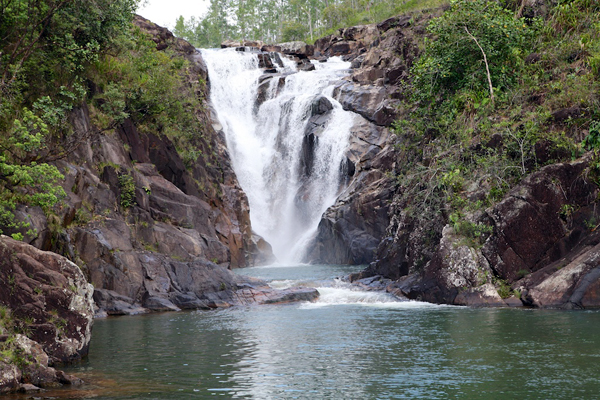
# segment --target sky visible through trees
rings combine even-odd
[[[298,40],[310,42],[340,27],[375,22],[415,6],[423,7],[436,6],[444,2],[440,0],[274,0],[210,0],[210,5],[206,15],[199,17],[193,16],[189,17],[181,16],[177,19],[174,29],[175,34],[186,39],[198,47],[218,47],[223,40],[260,40],[270,43]]]

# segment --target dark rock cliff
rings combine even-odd
[[[341,56],[352,63],[352,73],[347,80],[336,87],[334,95],[346,110],[357,114],[347,158],[353,172],[348,181],[348,185],[335,204],[326,211],[319,225],[316,239],[309,252],[308,261],[315,262],[349,264],[367,264],[375,260],[377,248],[385,237],[390,220],[390,205],[396,187],[392,173],[396,159],[394,144],[397,138],[390,134],[390,126],[396,118],[395,111],[399,101],[402,97],[401,80],[406,77],[413,61],[418,55],[417,37],[424,32],[424,25],[434,14],[392,18],[376,25],[366,25],[348,28],[316,41],[313,50],[315,57]]]

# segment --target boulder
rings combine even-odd
[[[566,221],[561,218],[561,208],[568,205],[574,209],[580,209],[583,213],[585,206],[592,204],[598,191],[595,185],[580,177],[588,166],[588,161],[583,159],[573,162],[550,165],[524,179],[519,185],[509,192],[503,200],[487,212],[494,225],[494,233],[482,248],[482,252],[489,261],[492,269],[503,279],[513,282],[524,274],[536,271],[562,258],[577,245],[585,234],[585,227],[575,227],[569,231]]]
[[[504,307],[508,305],[499,295],[494,285],[490,283],[487,283],[477,287],[470,288],[460,291],[454,300],[454,304],[458,305],[476,307]],[[517,300],[517,305],[522,306],[521,302]]]
[[[221,48],[232,48],[230,47],[236,48],[242,46],[241,42],[239,42],[231,40],[225,40],[225,41],[221,43]]]
[[[350,82],[346,82],[338,86],[334,90],[334,97],[338,100],[345,110],[354,112],[359,114],[370,121],[380,126],[388,126],[397,118],[390,102],[387,101],[388,94],[385,88],[368,85],[358,85]]]
[[[573,309],[600,308],[600,244],[586,244],[572,256],[554,263],[532,274],[515,285],[521,292],[521,297],[524,303],[531,306],[542,307]],[[595,238],[594,242],[598,242],[600,238]]]
[[[282,53],[288,55],[297,57],[303,59],[310,57],[314,54],[314,47],[303,42],[299,41],[295,41],[291,42],[286,42],[275,45],[280,48]]]
[[[41,345],[50,358],[51,363],[75,361],[87,354],[90,339],[93,314],[92,286],[88,283],[78,266],[57,254],[39,250],[31,246],[0,235],[0,279],[5,283],[0,290],[0,303],[12,310],[14,317],[32,319],[29,327],[31,331],[30,337]]]
[[[25,365],[19,366],[10,365],[4,360],[0,365],[0,392],[18,390],[23,382],[39,386],[53,386],[65,383],[65,379],[51,366],[60,363],[69,363],[79,359],[87,354],[90,340],[93,315],[92,285],[88,284],[81,270],[74,264],[65,258],[54,253],[42,251],[30,245],[12,239],[2,235],[0,239],[0,282],[0,305],[5,308],[6,318],[11,318],[11,324],[28,333],[28,337],[15,333],[6,326],[0,326],[1,334],[5,334],[3,341],[12,336],[10,344],[11,349],[29,361]]]

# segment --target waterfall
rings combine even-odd
[[[353,120],[352,114],[345,111],[332,96],[334,84],[347,74],[350,64],[334,57],[325,63],[314,63],[316,71],[297,71],[295,62],[280,55],[230,49],[201,51],[208,68],[211,88],[211,101],[224,132],[235,172],[242,187],[249,199],[251,222],[254,230],[270,243],[279,262],[298,262],[302,260],[306,246],[314,236],[322,214],[334,203],[342,188],[341,173]],[[265,56],[273,67],[265,72]]]

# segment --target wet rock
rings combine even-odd
[[[275,262],[276,258],[273,252],[272,247],[264,238],[257,234],[253,232],[252,243],[253,249],[249,251],[253,256],[252,261],[253,265],[269,265]]]
[[[180,311],[181,309],[174,304],[168,299],[165,297],[153,296],[146,294],[142,301],[142,306],[152,311]]]
[[[391,280],[380,275],[376,275],[371,277],[353,280],[352,279],[352,283],[357,286],[363,290],[370,291],[385,291],[390,284]]]
[[[382,172],[390,165],[392,150],[387,144],[389,137],[388,131],[373,124],[359,116],[355,116],[354,124],[351,130],[350,143],[342,172],[342,182],[349,184],[340,195],[336,203],[325,212],[318,226],[317,234],[306,255],[306,260],[313,263],[354,264],[366,264],[373,261],[379,243],[385,235],[385,227],[389,224],[388,203],[392,195],[389,178]]]
[[[201,300],[193,293],[180,293],[176,292],[170,294],[170,299],[173,304],[182,309],[200,309],[205,310],[209,309],[207,302]]]
[[[273,69],[274,67],[271,57],[268,53],[259,53],[258,56],[259,64],[259,68]]]
[[[100,316],[102,311],[108,315],[134,315],[147,312],[149,311],[139,306],[134,305],[135,301],[131,298],[106,289],[94,289],[94,300],[99,310],[96,312],[96,316]]]
[[[335,98],[341,103],[345,110],[356,112],[375,124],[382,126],[389,126],[396,116],[392,106],[385,102],[388,97],[386,89],[367,85],[357,85],[349,82],[341,85],[335,88],[334,93]]]
[[[282,304],[293,302],[307,301],[311,302],[316,300],[319,296],[318,290],[311,288],[304,288],[300,287],[281,290],[272,289],[267,286],[262,287],[244,288],[234,291],[223,291],[206,294],[203,299],[207,300],[209,305],[218,308],[237,305]]]
[[[303,72],[313,71],[316,69],[315,65],[311,63],[308,59],[302,59],[297,63],[297,67],[298,71],[305,71]]]

